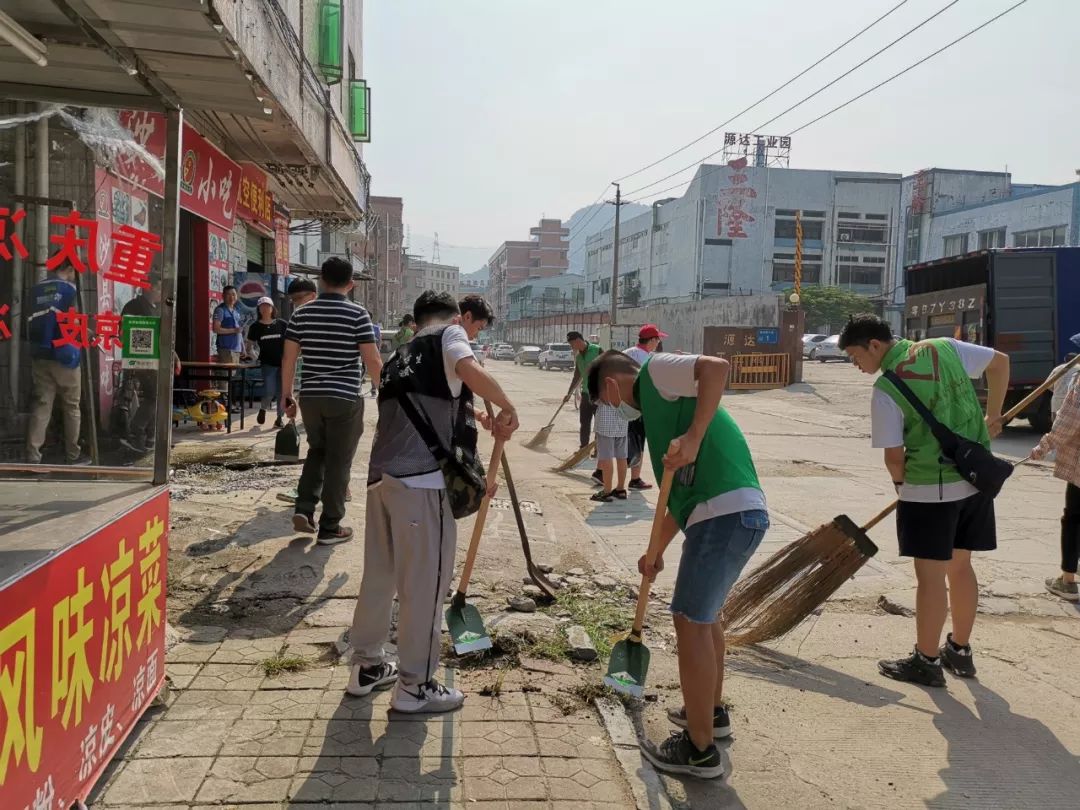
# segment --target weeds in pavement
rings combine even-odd
[[[601,657],[609,655],[614,641],[618,638],[619,633],[628,627],[630,620],[626,605],[616,593],[597,594],[577,588],[560,591],[557,602],[540,608],[549,615],[568,614],[572,623],[583,627],[589,635]]]
[[[597,698],[605,697],[618,700],[629,710],[637,704],[634,699],[610,688],[598,681],[588,681],[565,689],[561,689],[548,697],[552,704],[566,716],[573,714],[582,709],[591,706]]]
[[[309,667],[310,661],[305,657],[293,655],[289,656],[279,653],[259,663],[267,677],[276,677],[285,673],[295,673],[304,671]]]

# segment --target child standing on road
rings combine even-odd
[[[598,467],[602,474],[603,489],[592,496],[591,501],[607,503],[617,499],[625,500],[627,496],[626,483],[627,461],[628,422],[616,408],[601,402],[596,405],[596,426]],[[613,488],[615,468],[618,472],[618,486]]]
[[[765,500],[746,440],[731,416],[719,406],[729,372],[728,361],[711,356],[652,354],[642,366],[622,352],[608,351],[592,364],[588,373],[588,392],[593,401],[616,407],[625,420],[642,417],[655,475],[660,478],[665,468],[677,470],[663,526],[663,548],[651,567],[643,555],[638,569],[652,580],[664,567],[663,552],[681,529],[685,536],[671,607],[678,643],[679,667],[684,706],[667,712],[670,721],[684,729],[660,745],[643,742],[643,755],[662,771],[711,778],[723,776],[721,757],[714,741],[731,735],[730,720],[722,701],[725,642],[719,615],[731,587],[762,540],[769,523]]]

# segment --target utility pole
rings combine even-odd
[[[611,326],[615,325],[617,320],[618,298],[620,222],[621,200],[621,188],[619,183],[613,183],[616,189],[616,196],[614,202],[616,208],[614,226],[613,261],[610,296],[610,314],[609,321]]]

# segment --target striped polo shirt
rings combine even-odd
[[[322,293],[317,299],[297,309],[293,314],[286,332],[286,339],[299,344],[303,361],[300,390],[301,396],[331,397],[354,400],[360,397],[361,365],[359,344],[376,342],[370,314],[361,306],[338,293]]]

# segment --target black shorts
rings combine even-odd
[[[896,517],[900,556],[946,561],[951,560],[954,549],[973,551],[991,551],[997,548],[994,502],[990,496],[980,493],[959,501],[923,503],[902,501],[899,505]]]
[[[636,466],[642,464],[646,441],[645,430],[643,420],[639,418],[628,423],[627,446],[627,459],[630,466]]]

